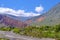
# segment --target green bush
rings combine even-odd
[[[5,31],[13,31],[13,32],[18,34],[23,35],[29,36],[43,38],[41,37],[48,38],[60,38],[60,23],[59,25],[51,26],[43,26],[39,27],[33,26],[28,26],[24,28],[19,28],[13,27],[15,28],[7,27],[1,27],[0,30]]]

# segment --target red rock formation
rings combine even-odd
[[[34,21],[40,22],[44,20],[45,18],[46,17],[41,17],[39,18],[38,18]]]
[[[4,15],[3,20],[2,22],[7,25],[15,27],[23,27],[27,26],[27,24],[21,21],[16,20],[6,16],[5,17]]]
[[[32,23],[32,20],[28,20],[26,21],[24,22],[28,24]]]
[[[24,21],[29,24],[33,22],[40,22],[44,20],[45,18],[46,17],[42,16],[40,17],[39,17],[35,19],[33,17],[33,21],[32,19],[28,20]]]

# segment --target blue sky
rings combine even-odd
[[[36,12],[39,12],[38,10],[40,10],[40,12],[41,12],[40,15],[43,12],[43,10],[46,11],[50,10],[50,8],[52,8],[54,5],[58,4],[60,2],[60,0],[0,0],[0,7],[1,7],[3,8],[6,9],[6,8],[13,9],[15,11],[15,10],[20,10],[20,12],[23,11],[24,13],[28,13],[27,16],[28,16],[29,13],[31,13],[31,15],[37,15]],[[42,10],[41,8],[43,8]],[[37,9],[37,10],[34,10]],[[16,14],[13,14],[16,15]],[[40,9],[39,8],[40,7]],[[40,9],[41,9],[41,10]],[[34,14],[35,13],[35,14]],[[25,15],[25,14],[24,14]],[[39,15],[39,14],[38,15]]]

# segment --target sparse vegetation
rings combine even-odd
[[[0,38],[0,40],[10,40],[5,38],[4,38]]]
[[[17,28],[13,27],[15,28],[7,27],[1,27],[0,30],[5,31],[13,31],[15,33],[22,35],[30,36],[34,37],[43,38],[60,38],[60,23],[59,25],[51,26],[42,26],[38,27],[34,26],[30,26],[23,28]]]

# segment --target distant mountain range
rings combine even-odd
[[[56,5],[47,12],[39,16],[31,17],[33,18],[27,17],[17,17],[12,15],[4,14],[0,14],[0,24],[2,24],[3,22],[3,24],[15,27],[15,26],[18,27],[24,27],[28,25],[37,25],[41,26],[46,25],[51,25],[49,26],[54,25],[60,24],[60,3],[59,3]]]
[[[13,27],[23,27],[27,26],[27,24],[19,20],[13,19],[13,18],[9,16],[4,14],[0,14],[0,24],[2,24]]]

